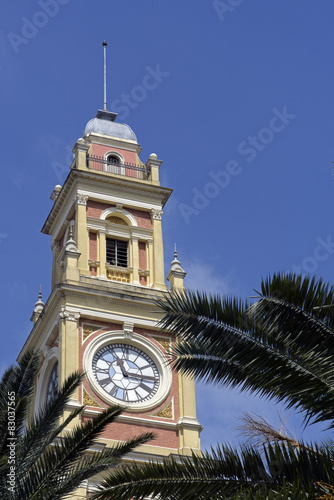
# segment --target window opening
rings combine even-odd
[[[109,155],[107,159],[108,166],[109,165],[114,165],[118,166],[120,165],[120,161],[118,157],[111,155]]]
[[[128,242],[124,241],[107,238],[106,243],[106,252],[107,262],[111,265],[122,267],[128,267]]]

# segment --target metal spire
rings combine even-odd
[[[42,298],[41,285],[40,283],[40,288],[38,298],[40,301]]]
[[[106,52],[107,42],[105,41],[104,40],[102,44],[104,48],[104,110],[107,110],[107,105],[106,88]]]
[[[177,259],[177,254],[176,243],[175,243],[174,258]]]

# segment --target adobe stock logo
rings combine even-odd
[[[3,242],[1,241],[5,239],[9,236],[8,235],[7,233],[0,233],[0,244]]]
[[[123,93],[120,98],[112,101],[110,109],[117,113],[120,120],[124,120],[128,117],[130,110],[138,107],[139,103],[143,102],[147,98],[148,92],[156,89],[170,73],[169,72],[161,71],[160,64],[156,64],[155,69],[148,66],[145,67],[146,73],[142,80],[141,85],[135,85],[128,94]]]
[[[234,11],[236,7],[242,4],[244,0],[214,0],[212,4],[221,22],[225,20],[225,15]]]
[[[319,262],[323,262],[327,260],[334,252],[334,241],[332,241],[331,235],[328,235],[326,240],[320,237],[315,238],[318,245],[314,248],[313,255],[307,257],[303,259],[301,265],[295,265],[291,266],[291,272],[298,274],[308,274],[313,273],[318,269]]]
[[[22,23],[21,34],[10,32],[6,35],[15,53],[18,53],[20,45],[27,43],[38,34],[39,30],[47,25],[49,21],[49,19],[55,17],[58,13],[61,5],[66,5],[72,0],[39,0],[38,4],[41,9],[35,12],[30,20],[26,17],[21,18]]]
[[[62,163],[55,161],[52,162],[52,168],[58,180],[59,184],[63,184],[69,173],[71,164],[72,164],[73,158],[72,148],[69,146],[66,147],[66,152],[65,161]]]

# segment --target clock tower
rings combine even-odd
[[[157,327],[161,312],[155,303],[156,298],[167,294],[169,288],[165,283],[162,230],[163,208],[173,190],[159,185],[159,169],[162,162],[153,153],[144,164],[139,157],[141,149],[136,136],[129,126],[116,121],[116,114],[104,109],[88,122],[82,138],[78,139],[73,150],[74,158],[63,186],[56,186],[51,195],[53,205],[42,229],[43,233],[51,236],[51,245],[53,256],[51,293],[45,304],[39,299],[32,314],[33,328],[20,354],[31,348],[40,349],[44,356],[38,377],[35,401],[35,411],[73,371],[85,371],[85,378],[81,386],[73,395],[68,411],[82,404],[86,406],[82,420],[88,419],[112,404],[122,404],[127,408],[115,424],[110,425],[100,439],[101,444],[108,446],[147,431],[153,431],[157,439],[137,449],[128,459],[140,462],[180,454],[189,454],[191,449],[199,451],[201,427],[196,418],[194,380],[173,371],[168,363],[175,338]],[[175,253],[167,279],[171,290],[182,290],[185,274]],[[94,482],[90,482],[78,494],[77,498],[85,498],[94,487]]]

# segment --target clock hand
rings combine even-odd
[[[124,375],[129,377],[138,379],[139,377],[142,380],[154,381],[154,382],[156,381],[155,377],[147,376],[139,374],[133,374],[129,372],[125,372]]]
[[[128,377],[128,373],[125,371],[124,366],[124,360],[120,358],[117,358],[116,363],[119,367],[120,366],[123,376]]]

